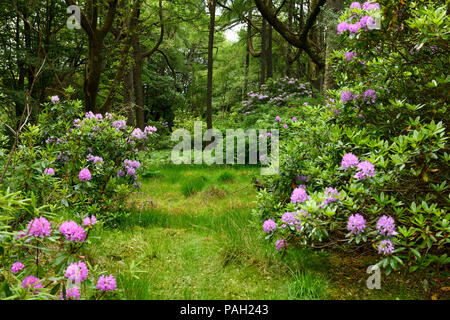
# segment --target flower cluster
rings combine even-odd
[[[79,261],[77,262],[71,263],[67,268],[64,275],[71,281],[78,284],[82,282],[87,279],[88,274],[88,270],[86,265],[83,261]]]
[[[85,168],[83,168],[79,173],[79,180],[82,181],[87,181],[91,180],[91,176],[92,177],[90,172],[89,169]]]
[[[40,279],[34,276],[27,276],[22,282],[21,287],[26,289],[30,291],[31,293],[35,295],[36,294],[43,288],[43,286]]]
[[[102,121],[103,119],[103,118],[102,114],[98,113],[100,114],[95,114],[91,111],[90,111],[85,114],[85,119],[94,119],[94,118],[98,120],[98,121]]]
[[[97,165],[103,163],[103,158],[98,156],[93,156],[92,154],[88,154],[87,159],[86,157],[87,161],[92,162]]]
[[[47,168],[44,170],[44,174],[52,176],[56,173],[55,172],[53,168]]]
[[[275,222],[271,219],[267,219],[263,224],[263,226],[264,232],[269,233],[274,232],[276,230],[277,226]]]
[[[113,127],[117,130],[126,129],[127,127],[126,121],[124,120],[117,120],[113,122]]]
[[[144,134],[149,135],[153,134],[153,133],[157,132],[157,128],[153,126],[146,126],[144,129]]]
[[[358,158],[353,154],[352,153],[348,153],[344,155],[341,162],[341,166],[344,170],[345,172],[348,168],[357,167],[359,162]]]
[[[365,101],[367,101],[367,103],[371,103],[369,102],[375,103],[377,98],[376,91],[372,89],[369,89],[365,91],[363,96]]]
[[[83,226],[92,226],[96,224],[97,222],[97,220],[95,216],[93,214],[91,217],[87,217],[83,219]]]
[[[302,203],[309,199],[309,197],[305,189],[304,190],[304,186],[300,186],[296,188],[295,188],[292,193],[291,196],[291,202],[294,203]]]
[[[282,219],[281,217],[283,224],[280,226],[283,228],[287,227],[288,225],[291,226],[295,226],[297,230],[297,231],[301,229],[301,222],[300,218],[298,214],[294,212],[286,212],[282,215]]]
[[[66,300],[80,300],[81,293],[79,288],[75,286],[71,288],[66,288]],[[60,299],[63,300],[64,300],[63,293],[61,290],[60,295]]]
[[[354,23],[350,23],[347,21],[343,21],[338,24],[337,29],[338,34],[342,34],[348,30],[351,34],[355,34],[362,30],[367,30],[380,29],[374,18],[371,14],[373,14],[373,11],[379,10],[380,7],[378,3],[375,3],[371,1],[368,1],[363,4],[362,9],[368,13],[362,16],[357,12],[361,11],[361,6],[359,2],[354,2],[350,5],[350,9],[351,13],[350,20],[357,18],[358,21]]]
[[[390,239],[386,239],[388,240],[382,240],[378,245],[378,254],[388,255],[393,253],[394,249],[395,249]]]
[[[354,99],[355,99],[355,97],[350,90],[344,90],[341,94],[341,100],[343,103],[351,101]]]
[[[20,262],[16,262],[14,263],[13,263],[11,267],[11,271],[12,273],[16,273],[22,270],[25,266]]]
[[[325,199],[322,203],[321,206],[324,206],[328,204],[336,201],[340,199],[340,193],[337,189],[330,187],[329,187],[325,189],[324,193]]]
[[[40,218],[36,218],[28,223],[26,234],[31,235],[32,235],[37,238],[37,237],[44,238],[44,236],[50,236],[51,228],[51,226],[47,219],[43,217],[38,217]]]
[[[357,167],[357,172],[354,177],[355,178],[360,180],[364,180],[368,178],[368,177],[372,177],[375,175],[375,171],[374,166],[371,162],[367,161],[362,161],[364,162],[360,162]]]
[[[98,279],[97,284],[97,289],[98,289],[105,292],[108,291],[112,291],[116,290],[116,280],[112,274],[108,275],[110,276],[105,276],[103,275]]]
[[[353,234],[355,234],[355,235],[360,233],[363,232],[366,226],[366,221],[363,216],[362,216],[358,214],[354,214],[349,217],[347,225],[347,229]]]
[[[357,54],[354,52],[349,52],[345,53],[345,58],[347,62],[348,62],[354,58],[352,57],[356,57]]]
[[[287,248],[287,243],[285,239],[278,239],[275,244],[276,249],[279,251],[280,251]]]
[[[80,226],[75,222],[71,220],[62,223],[59,229],[60,233],[64,235],[64,236],[68,241],[79,242],[84,242],[86,238],[86,234],[84,228]]]
[[[378,222],[376,227],[380,234],[386,236],[394,236],[398,234],[395,230],[395,222],[393,218],[389,216],[383,215],[383,216],[379,218]]]
[[[274,103],[278,105],[285,103],[290,99],[297,99],[306,96],[311,96],[312,92],[308,84],[300,83],[298,79],[286,77],[276,80],[269,80],[265,85],[261,86],[261,92],[257,93],[252,91],[248,93],[248,100],[243,101],[243,107],[246,108],[252,107],[269,102]]]

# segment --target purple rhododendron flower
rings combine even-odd
[[[75,222],[71,220],[62,223],[59,229],[60,233],[64,235],[67,240],[77,242],[84,242],[86,238],[86,234],[84,228],[80,226]]]
[[[131,134],[132,138],[134,138],[138,140],[141,140],[146,138],[146,136],[144,132],[139,128],[135,128]]]
[[[146,126],[144,129],[144,134],[146,134],[150,135],[157,131],[157,128],[153,126]]]
[[[366,221],[363,216],[362,216],[358,214],[354,214],[356,215],[351,215],[348,220],[347,228],[351,233],[355,234],[355,235],[360,233],[363,232],[366,226]]]
[[[323,206],[336,201],[340,199],[340,194],[337,190],[337,189],[330,187],[329,187],[325,189],[324,194],[326,198],[321,205]]]
[[[91,180],[91,174],[89,170],[90,169],[85,168],[83,169],[79,172],[79,180],[82,181],[86,181]]]
[[[378,254],[388,255],[392,254],[395,248],[394,247],[391,240],[387,239],[382,241],[378,244]]]
[[[339,35],[348,30],[349,30],[349,25],[348,23],[344,21],[344,22],[339,23],[337,26],[337,31]]]
[[[38,217],[40,218],[36,218],[28,223],[27,229],[26,233],[35,237],[37,237],[44,238],[44,234],[46,236],[50,236],[51,226],[47,219],[43,217]]]
[[[47,168],[44,170],[44,174],[53,176],[55,173],[53,168]]]
[[[395,222],[393,218],[389,216],[383,215],[384,216],[380,217],[377,223],[376,229],[378,230],[381,235],[388,236],[394,236],[398,234],[395,230]]]
[[[293,190],[293,191],[291,195],[291,202],[294,203],[302,203],[309,199],[309,195],[308,197],[306,190],[305,191],[304,186],[300,186]]]
[[[285,124],[284,123],[283,128],[287,129],[289,127],[287,126],[289,125]]]
[[[126,121],[124,120],[117,120],[113,122],[113,127],[117,130],[126,129],[127,125],[126,126]]]
[[[294,117],[292,119],[293,122],[297,121],[297,119],[298,118]]]
[[[141,164],[138,160],[135,161],[131,160],[124,160],[124,165],[127,167],[136,168],[134,169],[139,169]]]
[[[280,239],[276,241],[275,245],[277,250],[280,251],[287,248],[287,243],[285,239]]]
[[[347,62],[348,62],[354,57],[357,55],[355,52],[347,52],[346,54],[345,52],[345,57]]]
[[[22,270],[25,266],[20,262],[16,262],[14,263],[13,263],[11,267],[11,271],[12,273],[16,273]]]
[[[263,226],[264,232],[269,233],[275,231],[277,227],[276,223],[271,219],[267,219],[263,224]]]
[[[371,1],[366,1],[368,2],[364,2],[362,8],[367,11],[376,10],[380,9],[380,5],[378,3]]]
[[[375,171],[374,166],[371,162],[367,161],[364,161],[359,163],[357,168],[357,172],[354,177],[355,178],[360,180],[364,180],[368,178],[368,177],[372,177],[375,175]]]
[[[346,102],[353,100],[355,97],[350,90],[344,90],[341,94],[341,101],[345,103]]]
[[[353,154],[352,153],[348,153],[344,155],[341,162],[341,166],[346,172],[347,168],[357,167],[355,166],[357,166],[359,162],[357,157]]]
[[[97,222],[97,220],[95,216],[93,214],[91,217],[87,217],[83,219],[83,226],[92,226],[96,224]]]
[[[75,286],[71,288],[66,288],[66,300],[80,300],[80,289],[77,287]],[[60,293],[60,300],[64,300],[63,294],[61,290]]]
[[[103,163],[103,158],[98,156],[93,156],[92,154],[88,154],[87,159],[86,157],[87,161],[92,162],[97,165]]]
[[[40,290],[37,289],[43,289],[43,286],[40,279],[34,276],[27,276],[22,282],[21,287],[26,289],[33,293],[33,294],[37,294]]]
[[[67,268],[64,275],[71,281],[74,283],[80,283],[85,280],[86,280],[88,275],[88,271],[87,267],[85,263],[81,261],[71,263]]]
[[[351,2],[350,9],[356,9],[354,8],[361,9],[361,4],[358,2],[353,2],[352,4]]]
[[[364,92],[364,100],[368,100],[368,104],[370,100],[370,102],[375,103],[377,98],[376,91],[372,89],[369,89]]]
[[[57,96],[52,96],[51,99],[52,102],[55,103],[59,102],[60,100],[61,99]]]
[[[281,118],[278,116],[276,116],[275,121],[281,121]]]
[[[108,291],[112,291],[116,290],[116,281],[113,275],[111,273],[110,275],[105,277],[103,274],[98,280],[97,285],[97,289],[98,289],[105,292]]]

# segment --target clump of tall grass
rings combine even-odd
[[[181,185],[181,191],[184,196],[187,197],[194,195],[194,194],[202,191],[206,184],[207,180],[205,177],[201,176],[202,177],[190,177],[183,181]]]
[[[221,182],[225,183],[227,182],[231,182],[235,180],[236,176],[233,172],[229,171],[223,171],[218,177],[218,181]]]

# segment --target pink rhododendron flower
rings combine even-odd
[[[110,276],[106,276],[102,275],[98,280],[97,285],[97,289],[98,289],[105,292],[108,291],[112,291],[116,290],[116,280],[112,274],[108,275]]]
[[[13,263],[11,267],[11,271],[12,273],[16,273],[22,270],[25,266],[20,262],[16,262],[14,263]]]
[[[28,223],[26,234],[32,235],[36,237],[44,238],[44,236],[50,236],[51,226],[47,219],[43,217],[38,217],[40,218],[36,218]]]

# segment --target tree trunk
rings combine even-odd
[[[86,72],[84,85],[85,103],[85,107],[86,111],[97,112],[96,103],[100,82],[100,78],[102,71],[103,60],[102,53],[102,49],[103,41],[98,40],[97,37],[89,38],[88,45],[88,63]]]
[[[326,62],[324,76],[324,85],[323,89],[324,93],[324,98],[327,99],[327,90],[335,88],[335,82],[333,77],[332,72],[331,64],[329,63],[329,59],[332,53],[336,48],[335,24],[328,24],[326,32],[326,54],[325,58]],[[343,0],[327,0],[327,8],[331,10],[333,13],[337,13],[343,9]]]
[[[266,79],[271,78],[273,78],[273,73],[272,54],[272,33],[273,29],[271,25],[269,24],[268,28],[267,41],[268,39],[267,56],[267,75]]]
[[[266,25],[267,25],[266,21],[263,16],[262,18],[261,37],[261,46],[260,67],[260,81],[259,85],[261,86],[265,83],[266,77],[266,67],[267,61],[266,63],[267,58],[266,41]]]
[[[207,83],[206,106],[206,112],[207,128],[212,130],[212,104],[213,82],[213,54],[215,23],[215,14],[216,0],[208,0],[208,4],[210,17],[209,28],[208,54],[208,66]]]
[[[127,70],[127,71],[124,75],[123,83],[124,85],[124,104],[125,110],[127,117],[127,125],[134,127],[135,125],[134,104],[135,104],[134,95],[133,72],[132,68],[131,68]]]
[[[244,70],[244,81],[243,86],[242,99],[245,99],[248,89],[248,77],[250,58],[250,54],[249,50],[250,50],[248,41],[247,40],[246,55]],[[247,38],[251,36],[250,34],[251,32],[251,26],[249,22],[247,25]]]
[[[286,58],[286,70],[285,72],[287,77],[291,77],[292,71],[292,63],[291,58],[292,52],[292,48],[291,44],[287,41]],[[292,29],[293,16],[294,6],[294,0],[289,0],[288,7],[288,27],[291,31]]]
[[[133,82],[135,98],[136,118],[136,126],[143,130],[145,126],[145,120],[144,97],[142,77],[143,61],[142,56],[140,52],[139,43],[139,38],[137,34],[133,40],[133,44],[134,60],[135,63],[133,69]]]

